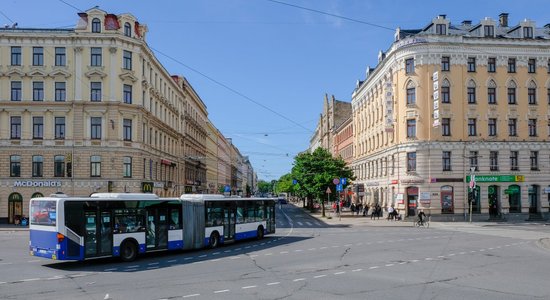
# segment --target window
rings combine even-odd
[[[94,18],[92,21],[92,28],[91,28],[93,33],[97,33],[101,32],[101,22],[98,18]]]
[[[95,155],[90,157],[90,176],[93,177],[100,177],[101,175],[101,156]]]
[[[511,151],[510,154],[510,170],[513,171],[519,171],[518,162],[519,152],[517,151]]]
[[[450,84],[448,80],[446,79],[445,79],[442,84],[441,91],[441,102],[444,103],[450,103]]]
[[[410,58],[405,60],[406,68],[406,74],[410,74],[414,73],[415,69],[414,68],[414,59],[412,58]]]
[[[442,136],[451,136],[451,131],[450,120],[452,119],[448,118],[442,118]]]
[[[441,71],[450,71],[450,57],[448,56],[443,56],[441,59]]]
[[[62,155],[57,155],[55,156],[54,157],[54,177],[64,177],[65,171],[65,157]]]
[[[94,102],[100,102],[102,99],[102,86],[101,82],[91,82],[91,101]]]
[[[549,105],[550,103],[550,88],[548,88],[547,91],[547,101]]]
[[[127,70],[132,70],[132,52],[125,50],[123,52],[123,68]]]
[[[11,84],[11,101],[21,101],[22,97],[22,85],[21,81],[12,81]]]
[[[33,47],[33,60],[32,65],[35,66],[43,66],[44,62],[44,58],[43,47]]]
[[[64,47],[55,47],[55,66],[65,66],[66,64],[66,48]]]
[[[11,65],[14,66],[21,66],[22,62],[21,49],[22,48],[18,46],[14,46],[12,47],[11,48]]]
[[[65,117],[55,117],[55,139],[65,139]]]
[[[484,37],[494,37],[494,26],[492,25],[485,25],[484,28]]]
[[[490,151],[489,163],[490,165],[490,171],[498,171],[498,151]]]
[[[101,139],[102,124],[102,118],[100,117],[91,117],[91,139]]]
[[[516,59],[514,58],[509,58],[508,61],[508,73],[515,73],[516,71]]]
[[[470,151],[469,159],[470,163],[470,169],[474,168],[475,171],[479,171],[478,158],[478,151]]]
[[[32,177],[43,177],[43,156],[39,155],[34,155],[36,156],[32,156]]]
[[[537,119],[529,119],[528,122],[528,126],[529,136],[533,137],[537,136]]]
[[[526,38],[533,38],[533,27],[523,27],[523,37]]]
[[[407,122],[407,138],[416,138],[416,120],[414,119],[408,119]]]
[[[451,151],[443,151],[442,154],[442,163],[443,171],[451,171]]]
[[[19,155],[11,155],[10,158],[10,177],[20,177],[21,175],[21,156]]]
[[[11,128],[10,137],[12,139],[21,139],[21,117],[19,116],[12,116],[10,119],[10,124]]]
[[[477,135],[476,126],[476,118],[469,118],[468,121],[468,135],[471,136],[475,136]]]
[[[510,120],[509,118],[508,124],[509,132],[509,136],[517,136],[517,119],[515,118],[511,118]]]
[[[124,84],[123,87],[123,99],[124,103],[128,104],[132,104],[132,86],[130,85]]]
[[[509,87],[508,90],[508,95],[507,93],[508,99],[508,104],[517,104],[516,95],[516,88],[514,87]]]
[[[123,158],[123,177],[127,178],[132,177],[132,158],[127,156],[126,156],[124,157]]]
[[[488,135],[491,136],[496,136],[497,134],[497,119],[495,118],[489,118],[488,121]]]
[[[91,50],[91,60],[90,65],[93,66],[101,66],[102,64],[102,48],[96,47],[92,47]]]
[[[416,170],[416,152],[408,152],[407,155],[407,172],[417,171]]]
[[[528,73],[535,73],[536,71],[536,59],[532,58],[531,57],[528,61]]]
[[[127,21],[124,25],[124,35],[128,37],[131,37],[131,26]]]
[[[414,105],[416,102],[415,92],[415,88],[414,87],[412,88],[407,88],[407,105]]]
[[[488,87],[488,104],[496,104],[496,88],[494,87]]]
[[[489,57],[488,60],[488,66],[487,68],[490,73],[496,72],[496,58],[494,57]]]
[[[536,97],[536,88],[530,87],[528,89],[528,103],[531,105],[535,105],[537,104]]]
[[[64,82],[55,82],[55,101],[59,102],[63,102],[66,101],[66,83]]]
[[[126,141],[131,141],[132,139],[132,120],[130,119],[123,119],[123,140]]]
[[[470,72],[475,72],[476,70],[476,58],[474,57],[468,57],[467,62],[467,71]]]
[[[474,87],[468,87],[467,90],[467,98],[468,104],[475,104],[476,102],[476,88]]]
[[[445,24],[436,24],[436,34],[441,35],[446,35],[446,33],[447,25]]]
[[[36,81],[38,82],[33,82],[33,101],[43,101],[44,99],[44,83],[41,81]]]
[[[531,151],[530,154],[530,169],[534,171],[538,171],[539,170],[538,163],[538,151]]]
[[[39,116],[41,117],[33,117],[33,139],[43,139],[43,130],[44,122],[43,117]]]

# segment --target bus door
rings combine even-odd
[[[235,231],[235,210],[234,203],[228,203],[224,209],[224,239],[227,240],[232,240],[234,239]]]
[[[112,249],[113,237],[112,232],[111,211],[101,210],[100,213],[100,218],[99,243],[100,255],[112,255]]]
[[[147,223],[146,240],[147,248],[167,248],[168,236],[168,219],[167,212],[166,208],[148,208],[147,211]]]
[[[98,234],[97,225],[97,211],[84,211],[85,225],[84,243],[85,247],[85,257],[97,256],[97,250],[98,246],[97,239],[97,232]]]
[[[268,204],[266,205],[267,211],[267,221],[266,223],[267,227],[266,229],[268,233],[274,233],[275,231],[275,206],[272,204]]]

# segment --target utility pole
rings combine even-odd
[[[472,195],[472,199],[473,200],[469,201],[469,221],[471,224],[472,220],[472,213],[473,201],[477,200],[476,199],[476,185],[474,171],[475,171],[475,167],[471,167],[470,170],[470,181],[469,185],[471,189]]]

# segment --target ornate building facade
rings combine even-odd
[[[95,192],[151,192],[163,196],[178,196],[186,192],[206,192],[206,164],[200,158],[206,156],[207,110],[203,102],[184,77],[169,75],[146,43],[147,27],[130,14],[113,15],[97,8],[79,14],[78,25],[73,29],[0,28],[0,171],[0,221],[12,223],[27,211],[29,198],[61,192],[71,195],[88,195]]]
[[[467,20],[456,26],[442,14],[422,29],[407,30],[397,29],[394,42],[386,52],[380,52],[377,68],[368,68],[366,80],[358,81],[352,97],[355,155],[353,166],[360,199],[365,202],[397,207],[405,215],[412,216],[420,209],[451,218],[468,215],[471,207],[474,216],[489,216],[493,218],[537,217],[549,210],[550,158],[550,38],[548,25],[540,29],[533,21],[525,20],[514,26],[508,25],[508,14],[501,14],[498,21],[486,17],[476,25]]]

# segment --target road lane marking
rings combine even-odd
[[[328,275],[318,275],[316,276],[312,277],[316,279],[319,278],[325,277]]]
[[[245,286],[241,288],[243,289],[248,289],[255,288],[258,286],[254,285],[252,286]]]
[[[200,296],[200,294],[189,294],[191,295],[186,295],[181,298],[187,298]]]
[[[231,291],[228,289],[224,289],[226,290],[221,290],[215,291],[213,292],[217,294],[218,293],[223,293]]]
[[[298,279],[294,279],[293,282],[303,281],[307,279],[305,278],[296,278]]]
[[[335,275],[339,275],[347,273],[344,271],[340,271],[342,272],[337,272],[333,274]]]
[[[267,283],[266,285],[270,286],[273,285],[277,285],[281,283],[279,282],[270,282],[272,283]]]

